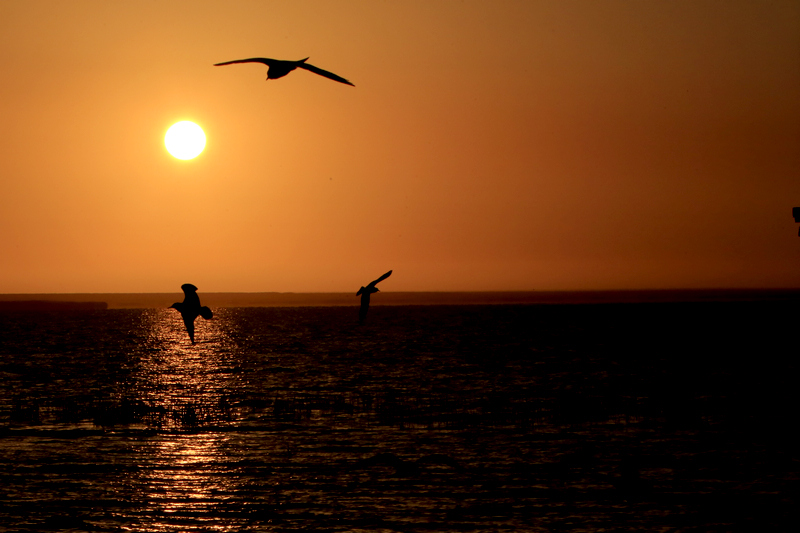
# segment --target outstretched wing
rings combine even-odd
[[[214,66],[222,66],[231,64],[244,63],[261,63],[270,66],[278,61],[280,61],[268,58],[250,58],[246,59],[235,60],[214,64]]]
[[[387,278],[392,274],[392,270],[391,270],[381,276],[377,279],[371,282],[368,286],[369,287],[373,287],[378,283],[383,280]]]
[[[302,62],[298,62],[297,67],[307,70],[330,79],[339,82],[353,86],[355,85],[348,80],[330,72],[319,68],[309,64]]]
[[[181,286],[181,288],[187,297],[190,293],[195,293],[198,289],[198,288],[192,284],[188,283],[186,283]]]

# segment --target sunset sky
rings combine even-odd
[[[175,292],[187,281],[206,291],[352,292],[391,268],[395,274],[381,284],[382,291],[638,289],[645,288],[800,287],[800,239],[790,208],[800,205],[800,1],[424,1],[84,2],[0,1],[0,293]],[[213,63],[257,56],[308,61],[354,82],[353,88],[298,69],[280,80],[265,81],[267,67],[253,64],[214,67]],[[193,120],[205,130],[208,146],[198,158],[181,162],[166,151],[163,140],[168,127],[180,120]]]

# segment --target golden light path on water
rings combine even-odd
[[[138,523],[124,529],[128,531],[164,532],[171,531],[204,531],[225,532],[239,530],[242,525],[236,518],[220,517],[220,509],[237,489],[237,481],[231,459],[225,452],[228,436],[214,420],[219,414],[226,383],[223,360],[226,351],[224,333],[218,329],[219,321],[197,319],[197,344],[191,345],[181,319],[170,310],[158,310],[148,315],[152,349],[143,358],[137,377],[140,398],[156,412],[158,432],[140,440],[134,447],[140,462],[139,475],[132,481],[140,506]],[[209,429],[199,430],[201,424]]]

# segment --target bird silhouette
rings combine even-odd
[[[361,304],[359,314],[359,323],[364,323],[369,306],[371,293],[380,292],[374,285],[387,278],[392,274],[392,270],[389,271],[367,285],[366,287],[362,286],[359,290],[356,295],[361,295]]]
[[[285,76],[297,68],[301,68],[341,83],[355,86],[351,82],[335,74],[306,63],[308,58],[296,61],[286,60],[279,60],[267,58],[252,58],[229,61],[215,64],[214,66],[221,66],[242,63],[260,63],[268,65],[267,80],[280,78]]]
[[[187,283],[180,286],[185,295],[184,301],[173,303],[170,307],[179,311],[182,317],[192,344],[195,344],[194,331],[194,322],[197,317],[201,316],[205,319],[211,319],[213,316],[211,309],[205,306],[201,306],[197,292],[198,288],[191,284]]]

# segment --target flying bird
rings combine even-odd
[[[199,297],[196,292],[198,288],[190,283],[182,284],[181,288],[185,295],[184,301],[174,303],[169,307],[178,310],[181,314],[192,344],[195,344],[194,333],[194,322],[197,317],[201,316],[205,319],[211,319],[214,315],[209,307],[200,305]]]
[[[306,63],[308,57],[304,59],[295,61],[285,60],[279,60],[267,58],[254,58],[235,60],[215,64],[214,66],[221,66],[242,63],[260,63],[268,65],[267,80],[280,78],[285,76],[297,68],[301,68],[325,77],[338,82],[354,86],[351,82],[335,74]]]
[[[361,295],[361,304],[359,314],[359,323],[364,323],[369,306],[371,293],[380,292],[374,285],[387,278],[392,274],[392,270],[389,271],[367,285],[366,287],[362,286],[359,290],[356,295]]]

